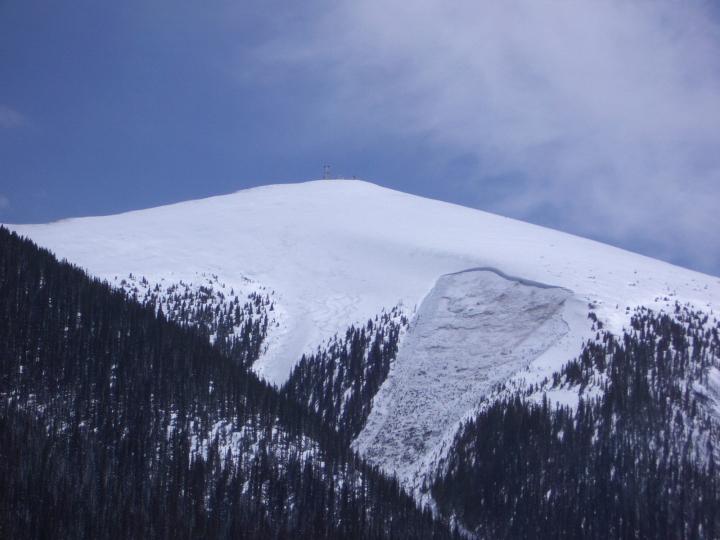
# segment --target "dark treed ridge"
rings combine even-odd
[[[348,444],[361,432],[372,407],[373,399],[388,375],[391,363],[397,354],[401,329],[408,327],[408,321],[399,308],[396,307],[368,321],[364,327],[350,327],[342,338],[335,337],[327,346],[308,356],[303,356],[283,388],[284,393],[320,416],[325,424],[333,427]]]

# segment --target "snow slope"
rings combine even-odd
[[[460,423],[495,386],[526,367],[563,338],[570,329],[561,314],[564,304],[573,294],[568,290],[510,278],[491,269],[481,268],[443,276],[423,302],[406,337],[406,345],[401,349],[385,383],[377,394],[365,428],[355,441],[355,448],[375,465],[395,474],[405,485],[413,485],[437,458],[444,442],[450,442]]]
[[[626,306],[663,304],[677,300],[703,308],[720,306],[720,279],[578,237],[472,209],[397,192],[361,181],[330,180],[262,187],[222,196],[110,216],[72,219],[43,225],[10,225],[15,230],[97,276],[111,280],[133,273],[153,281],[193,280],[200,274],[215,274],[228,286],[244,291],[249,281],[274,291],[280,325],[271,332],[266,354],[256,363],[256,370],[272,382],[282,383],[300,356],[355,322],[363,321],[400,302],[410,309],[419,304],[440,276],[472,268],[490,267],[521,278],[568,289],[576,301],[596,304],[595,311],[609,327],[618,329],[627,321]]]

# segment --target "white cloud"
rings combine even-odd
[[[476,180],[513,175],[524,188],[493,204],[494,209],[522,217],[550,206],[568,229],[620,241],[653,242],[677,258],[691,258],[700,265],[720,264],[720,212],[716,209],[720,196],[720,31],[716,20],[705,12],[707,4],[686,2],[519,0],[501,2],[370,0],[334,5],[309,28],[302,27],[265,46],[258,54],[266,66],[313,64],[332,81],[326,112],[326,121],[395,131],[400,135],[428,137],[441,147],[475,155],[481,168]]]
[[[4,210],[10,207],[10,203],[9,199],[5,196],[1,194],[0,195],[0,211]]]
[[[11,108],[4,105],[0,104],[0,128],[10,128],[19,127],[25,124],[25,119],[23,115]]]

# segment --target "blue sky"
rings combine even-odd
[[[229,192],[249,186],[319,178],[324,163],[331,164],[333,175],[364,178],[392,188],[488,210],[597,239],[715,274],[720,274],[720,34],[716,9],[708,2],[569,2],[518,0],[502,2],[369,0],[365,2],[267,2],[72,1],[0,1],[0,222],[41,222],[79,215],[105,214]]]

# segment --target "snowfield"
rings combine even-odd
[[[680,300],[706,309],[720,305],[720,280],[596,242],[473,209],[401,193],[362,181],[327,180],[253,188],[226,195],[111,216],[70,219],[43,225],[9,225],[13,229],[99,277],[111,280],[133,274],[153,281],[195,281],[200,274],[215,274],[229,286],[243,291],[249,280],[274,291],[283,324],[271,331],[267,352],[254,367],[262,376],[279,385],[284,381],[299,358],[353,323],[362,322],[399,302],[411,309],[420,304],[440,276],[472,268],[491,267],[514,276],[571,290],[576,299],[597,305],[595,311],[605,323],[618,330],[627,320],[626,306],[663,304]]]

